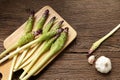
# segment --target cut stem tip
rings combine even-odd
[[[47,11],[46,9],[43,15],[45,16],[48,16],[49,12],[48,8]]]

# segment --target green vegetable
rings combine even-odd
[[[14,71],[17,70],[20,65],[21,65],[22,61],[27,53],[28,51],[28,49],[24,50],[19,59],[16,63],[16,65],[14,67]]]
[[[43,27],[43,34],[48,32],[54,23],[55,19],[56,19],[56,17],[52,17],[50,21],[49,21],[45,27]]]
[[[27,21],[24,31],[25,34],[30,33],[32,31],[35,18],[34,17],[35,12],[33,10],[29,12],[32,14],[30,15],[28,20]]]
[[[92,54],[92,52],[94,52],[101,44],[103,42],[113,34],[120,28],[120,24],[111,31],[103,37],[94,43],[93,44],[88,53],[89,53],[88,56]]]
[[[34,19],[34,15],[32,12],[32,16],[31,14],[28,20],[26,25],[25,32],[23,33],[25,33],[18,41],[17,43],[16,41],[16,44],[7,49],[3,52],[0,54],[0,59],[4,57],[6,54],[15,49],[18,47],[20,47],[33,40],[35,38],[33,37],[37,35],[36,34],[36,32],[38,36],[39,33],[37,33],[39,30],[40,28],[41,30],[41,28],[44,24],[47,18],[49,11],[50,10],[46,10],[39,21],[38,21],[37,25],[34,29],[34,32],[35,34],[33,34],[30,32],[32,29],[33,24],[34,20],[31,19]],[[32,23],[31,24],[31,22],[32,22]],[[30,33],[27,33],[28,32]]]
[[[12,80],[13,72],[14,67],[16,62],[17,56],[18,55],[14,56],[14,58],[13,58],[10,70],[9,76],[8,80]],[[19,49],[18,47],[17,49]]]
[[[10,47],[4,51],[0,54],[0,59],[4,57],[6,54],[15,49],[18,47],[20,47],[25,44],[33,40],[34,39],[34,35],[30,33],[29,33],[25,35],[20,38],[16,44]]]
[[[29,36],[32,34],[29,35],[29,33],[32,31],[32,28],[33,28],[33,23],[34,23],[34,11],[30,11],[31,14],[30,14],[29,19],[27,21],[26,25],[25,25],[25,29],[24,29],[24,37],[22,36],[17,43],[19,45],[17,46],[18,48],[17,49],[19,49],[19,47],[18,46],[21,46],[23,43],[21,43],[25,39],[28,39],[24,41],[27,42],[27,40],[30,40],[31,41],[31,38],[33,39],[33,37]],[[9,74],[9,79],[8,80],[12,80],[13,71],[17,58],[18,55],[15,55],[12,62],[12,65],[11,65],[10,74]],[[30,37],[30,39],[27,38]],[[25,38],[23,39],[23,38]]]
[[[39,31],[39,29],[40,31],[43,26],[48,16],[49,11],[47,9],[43,14],[39,21],[38,20],[37,26],[34,27],[34,30],[37,30],[32,32],[37,33],[37,35],[36,34],[33,35],[37,36],[38,34],[41,34],[37,32]],[[14,70],[17,70],[18,68],[22,63],[22,61],[27,53],[29,49],[25,50],[22,54],[15,67],[14,66]],[[30,20],[31,22],[31,16],[29,20],[28,19],[29,23],[28,21],[29,25],[29,26],[26,26],[25,29],[25,30],[27,33],[27,35],[29,31],[32,31],[31,27],[30,26],[30,24],[32,27]],[[31,12],[34,13],[34,12],[35,11]],[[32,16],[34,16],[33,14]],[[25,41],[24,39],[23,41]],[[31,34],[32,34],[32,33],[31,32]],[[22,41],[22,43],[23,43],[23,42]],[[30,29],[31,29],[31,30],[30,30]]]
[[[43,26],[43,34],[49,32],[50,29],[52,32],[53,29],[54,30],[56,30],[61,27],[61,26],[63,22],[64,21],[60,21],[57,25],[53,26],[55,28],[52,28],[52,30],[50,28],[51,28],[51,27],[53,24],[55,20],[55,17],[51,18],[51,19],[45,26],[44,28]],[[29,64],[34,58],[34,55],[30,60],[26,61],[27,62],[24,61],[27,60],[32,54],[33,53],[35,52],[33,51],[32,50],[29,56],[25,56],[28,58],[24,58],[26,59],[24,60],[23,60],[25,63],[21,65],[19,68],[20,69]],[[61,31],[60,30],[60,32],[61,32]],[[39,44],[38,43],[38,45],[39,45]]]
[[[21,47],[17,50],[10,54],[6,56],[2,59],[0,60],[0,64],[8,59],[13,57],[14,55],[19,54],[17,53],[21,51],[22,50],[26,50],[24,49],[28,48],[34,44],[42,43],[44,41],[49,39],[60,32],[60,30],[61,30],[63,29],[59,29],[57,30],[51,31],[45,34],[43,34],[38,38],[37,39],[32,41],[25,45]]]
[[[42,32],[42,29],[45,22],[48,17],[49,13],[49,10],[46,10],[42,16],[36,24],[34,29],[33,30],[34,35],[36,36]]]
[[[32,30],[34,19],[34,14],[31,14],[29,18],[25,27],[25,33],[24,31],[25,34],[17,41],[19,42],[17,42],[13,45],[11,46],[0,54],[0,60],[2,58],[11,51],[17,48],[18,47],[20,47],[25,44],[33,40],[34,39],[34,35],[32,33],[28,33],[26,32],[31,32]],[[32,15],[32,16],[31,17],[31,15]]]
[[[50,31],[55,30],[61,27],[64,21],[60,21],[60,22],[53,26],[50,30]]]
[[[33,56],[33,54],[35,51],[40,45],[38,45],[34,47],[29,53],[29,54],[26,55],[26,56],[22,61],[23,64],[32,54]]]
[[[43,27],[43,34],[48,32],[54,23],[54,21],[55,21],[56,17],[52,17],[49,22]],[[24,63],[23,65],[21,66],[21,68],[23,67],[30,62],[30,60],[26,62],[25,61],[31,56],[37,48],[35,47],[35,49],[33,48],[33,50],[24,58],[22,63]],[[39,48],[40,44],[37,45]],[[25,62],[25,63],[24,63]]]
[[[28,78],[34,74],[47,63],[47,60],[48,62],[51,58],[53,56],[63,48],[67,39],[68,29],[69,28],[65,28],[65,29],[61,34],[59,38],[53,43],[48,54],[48,55],[45,56],[38,65],[36,65],[34,69],[31,69],[31,70],[26,76],[21,79],[22,80],[28,80]]]
[[[55,37],[49,40],[45,41],[45,42],[42,48],[38,50],[40,51],[38,51],[39,53],[34,56],[31,62],[28,66],[29,66],[22,74],[20,77],[21,80],[25,75],[32,67],[42,54],[49,50],[51,45],[52,45],[52,43],[56,40],[58,36],[56,37]]]

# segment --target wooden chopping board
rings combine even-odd
[[[46,22],[47,23],[50,19],[51,17],[56,16],[58,22],[59,21],[64,20],[63,27],[68,27],[69,28],[68,39],[65,46],[63,48],[60,52],[56,53],[56,55],[51,58],[37,73],[35,75],[39,72],[51,62],[59,53],[63,51],[63,49],[64,49],[76,38],[77,34],[75,30],[63,19],[60,15],[49,6],[46,6],[41,9],[35,14],[36,20],[35,22],[37,22],[40,18],[43,12],[47,9],[48,9],[50,13],[49,12],[49,17]],[[26,22],[22,25],[14,32],[4,40],[4,46],[6,49],[16,42],[23,34],[23,30],[26,23]],[[7,61],[5,64],[1,65],[0,66],[0,71],[2,74],[2,80],[7,80],[8,78],[11,65],[11,60]],[[33,67],[34,69],[35,67],[34,66],[38,64],[38,61],[39,63],[42,59],[44,57],[48,54],[46,53],[43,55],[42,56],[36,63]],[[22,69],[26,70],[27,66],[24,68]]]

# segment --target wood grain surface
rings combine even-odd
[[[120,23],[120,1],[118,0],[0,0],[0,51],[1,53],[4,49],[3,44],[4,39],[8,36],[26,21],[29,15],[24,11],[30,8],[34,9],[36,12],[41,8],[46,5],[50,5],[52,7],[76,30],[78,34],[77,37],[55,60],[50,64],[40,73],[36,76],[35,77],[31,77],[30,80],[119,80],[120,78],[120,30],[119,30],[112,36],[103,43],[100,47],[94,54],[103,55],[107,56],[108,57],[112,60],[113,66],[111,73],[104,75],[106,74],[101,74],[96,71],[93,64],[93,66],[92,66],[87,63],[86,55],[88,50],[92,44],[94,42],[106,34],[116,26]],[[19,76],[22,71],[19,71],[14,74],[14,79],[12,80],[18,80],[16,76]]]

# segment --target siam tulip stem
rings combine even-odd
[[[34,53],[37,48],[38,50],[39,45],[36,46],[31,50],[29,54],[26,55],[26,56],[22,61],[23,64],[27,59],[29,59],[32,54],[33,56],[33,52]]]
[[[9,79],[7,80],[12,80],[13,73],[14,67],[17,57],[17,56],[18,55],[14,56],[11,66],[10,72],[9,75]]]
[[[29,33],[25,35],[20,38],[17,43],[16,43],[12,46],[7,49],[0,54],[0,60],[2,58],[11,51],[17,48],[18,47],[20,47],[33,40],[34,40],[34,35],[30,33]]]
[[[25,29],[24,29],[24,36],[23,36],[19,40],[17,44],[17,45],[13,45],[13,47],[7,51],[12,50],[12,48],[18,47],[17,50],[20,48],[18,46],[19,46],[25,42],[21,43],[21,41],[23,41],[24,39],[22,39],[24,37],[25,39],[28,39],[28,38],[25,38],[26,37],[26,35],[28,36],[28,33],[30,33],[32,31],[33,25],[34,24],[34,14],[36,13],[34,11],[30,11],[30,15],[29,18],[28,18],[27,23],[26,22]],[[12,62],[11,69],[10,69],[9,79],[8,80],[12,80],[13,70],[14,70],[14,68],[18,55],[15,55]],[[33,36],[29,36],[33,38]],[[31,38],[29,38],[29,40],[31,40]],[[7,53],[5,53],[6,55]],[[3,56],[4,56],[4,53]],[[26,40],[25,40],[26,41]],[[27,42],[26,42],[27,43]]]
[[[31,11],[30,9],[30,15],[28,19],[24,29],[24,33],[26,34],[31,32],[33,28],[35,18],[34,15],[35,14],[34,10]]]
[[[25,76],[28,71],[29,73],[29,71],[35,63],[40,57],[42,55],[44,55],[42,54],[49,50],[53,42],[57,39],[58,35],[57,36],[49,40],[45,41],[45,42],[42,47],[42,49],[41,47],[38,51],[39,53],[35,55],[34,55],[33,59],[30,64],[29,64],[27,69],[24,71],[20,77],[21,80],[24,76]]]
[[[38,65],[36,65],[34,69],[30,69],[32,70],[24,77],[20,79],[22,80],[28,80],[28,78],[32,76],[34,74],[45,65],[46,62],[47,64],[47,60],[48,62],[51,58],[53,56],[63,48],[67,39],[68,28],[65,28],[65,29],[58,38],[52,45],[48,54],[48,55],[45,56]]]
[[[45,24],[45,22],[48,17],[48,15],[49,11],[47,9],[43,14],[39,21],[37,23],[33,30],[35,30],[33,32],[35,36],[39,35],[40,34],[42,33],[38,33],[38,31],[42,29],[43,25]],[[17,70],[17,69],[20,65],[22,62],[22,60],[27,53],[29,49],[25,50],[21,56],[21,57],[18,61],[15,67],[15,70]],[[32,14],[28,21],[28,26],[25,27],[25,29],[26,35],[27,33],[32,31],[32,29],[33,28],[29,27],[33,25],[29,22],[31,22],[31,17],[35,16],[33,15]],[[34,13],[34,11],[30,12],[33,13]],[[36,34],[37,32],[37,35]]]
[[[12,61],[11,67],[10,70],[9,76],[8,80],[12,80],[13,72],[14,66],[16,62],[17,58],[17,55],[15,55]],[[17,49],[19,49],[18,47]]]
[[[87,55],[91,55],[92,53],[93,52],[100,46],[102,42],[103,42],[113,34],[120,28],[120,24],[117,26],[111,31],[103,37],[94,43],[93,44],[88,53],[90,53]]]
[[[26,55],[26,57],[22,61],[21,65],[18,67],[18,69],[14,69],[14,72],[21,69],[30,63],[32,60],[34,56],[31,57],[31,55],[33,55],[33,53],[35,52],[36,49],[38,49],[39,46],[40,46],[40,44],[35,46],[34,48],[32,49],[32,51],[30,51],[31,52]],[[31,58],[30,57],[31,57]],[[30,59],[29,59],[30,58]]]
[[[20,65],[21,65],[22,61],[27,53],[29,49],[26,49],[21,55],[14,68],[14,70],[17,70]]]
[[[43,27],[43,34],[48,32],[53,25],[55,21],[56,17],[52,17],[48,23],[46,23],[48,24],[44,26],[46,27]]]
[[[51,28],[56,18],[56,17],[52,17],[49,22],[43,27],[43,34],[49,32],[50,28]],[[24,58],[23,62],[24,64],[23,64],[19,67],[20,70],[21,68],[25,67],[28,64],[31,62],[31,60],[33,60],[34,58],[33,58],[34,56],[32,58],[30,58],[30,60],[26,61],[34,53],[34,50],[37,50],[33,48],[33,50],[31,51],[31,53],[28,54],[26,57],[26,58]],[[60,25],[57,25],[58,28],[60,28]],[[37,46],[40,46],[40,44],[38,44]],[[62,24],[62,23],[61,23]],[[56,29],[57,30],[57,29]],[[26,61],[26,62],[25,61]],[[25,62],[25,63],[24,62]]]
[[[50,31],[58,29],[61,27],[64,21],[60,21],[60,22],[53,26],[50,30]]]
[[[19,53],[17,52],[21,52],[19,51],[24,50],[28,48],[34,44],[42,43],[44,41],[49,39],[54,36],[60,32],[60,30],[61,30],[63,29],[59,29],[57,30],[48,32],[48,33],[42,35],[38,38],[37,39],[32,41],[25,45],[21,47],[17,50],[16,50],[12,53],[6,56],[0,60],[0,64],[7,60],[7,59],[11,58],[15,55]]]
[[[46,27],[43,27],[43,34],[49,32],[50,28],[51,28],[55,21],[56,17],[52,17],[49,22],[44,26]],[[56,28],[56,30],[61,27],[61,26],[63,22],[64,21],[60,21],[57,25],[54,26],[54,31]],[[23,61],[23,62],[29,58],[32,54],[33,53],[35,53],[31,51],[31,54],[30,52],[28,56],[27,54],[27,56]],[[31,61],[24,63],[27,64]],[[36,45],[39,46],[41,44]],[[34,51],[34,50],[33,49],[33,51]],[[24,66],[25,66],[25,65],[24,64]]]
[[[28,60],[21,65],[17,70],[13,70],[15,71],[19,70],[23,68],[29,64],[32,60],[34,56]]]
[[[19,47],[31,41],[31,39],[32,41],[34,37],[33,34],[30,33],[32,30],[34,22],[34,11],[31,11],[31,13],[28,20],[27,19],[27,24],[26,22],[24,33],[25,35],[22,36],[18,41],[19,42],[17,42],[13,45],[11,46],[0,54],[0,60],[2,58],[11,51],[17,48],[18,47]]]
[[[44,24],[45,24],[46,20],[47,19],[49,14],[49,10],[48,9],[46,10],[45,11],[42,16],[38,21],[36,24],[34,30],[33,28],[33,32],[35,35],[36,36],[41,33],[42,33],[42,29]]]

